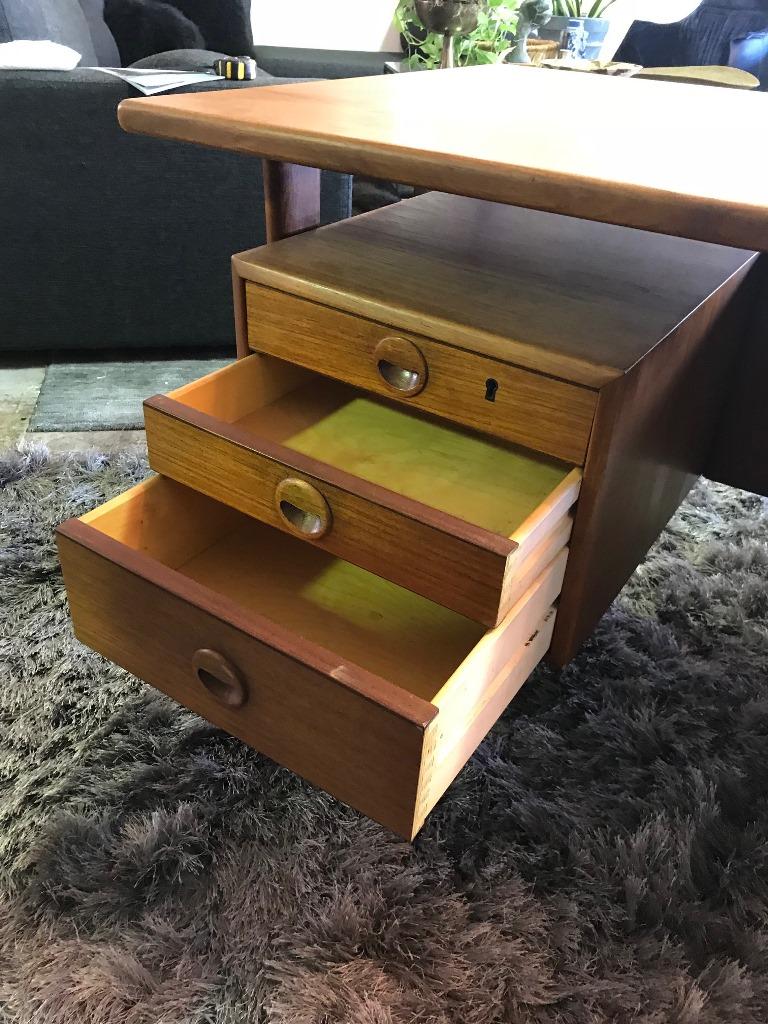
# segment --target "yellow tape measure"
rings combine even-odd
[[[214,69],[215,73],[222,76],[226,79],[240,81],[255,80],[257,71],[257,65],[255,60],[245,57],[238,58],[229,58],[217,60],[214,64]]]

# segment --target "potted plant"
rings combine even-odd
[[[587,34],[587,44],[583,56],[588,59],[598,60],[609,26],[609,21],[603,15],[616,0],[553,0],[553,16],[545,27],[539,30],[539,37],[543,39],[560,40],[570,18],[584,19],[584,27]]]
[[[428,68],[496,63],[508,50],[517,25],[519,0],[399,0],[395,15],[395,20],[412,66]]]

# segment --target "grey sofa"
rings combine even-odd
[[[230,346],[233,335],[229,262],[232,253],[264,242],[260,161],[249,157],[128,135],[119,130],[115,111],[120,100],[138,94],[118,80],[81,66],[72,72],[0,71],[0,118],[4,141],[0,178],[0,350],[9,351]],[[179,42],[205,45],[210,49],[145,55],[158,66],[206,66],[219,54],[253,53],[260,65],[256,83],[206,83],[206,88],[251,88],[295,78],[336,77],[380,73],[388,54],[353,54],[252,47],[248,0],[177,0],[176,7],[189,24],[180,21]],[[130,18],[114,17],[116,0],[109,0],[105,19],[101,0],[0,0],[0,42],[10,38],[54,38],[83,52],[82,64],[115,66],[127,50],[136,53],[135,38],[114,38],[110,25],[130,30]],[[350,215],[350,177],[327,173],[323,178],[322,215],[327,223]],[[167,23],[155,38],[139,24],[136,35],[169,43]],[[202,25],[191,20],[196,8],[203,10]],[[128,0],[133,10],[152,4]],[[35,9],[45,17],[34,23]],[[227,37],[228,10],[232,39]]]

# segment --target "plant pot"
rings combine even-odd
[[[443,47],[440,68],[452,68],[455,62],[454,49],[454,35],[468,35],[477,28],[480,12],[486,5],[484,0],[415,0],[414,4],[417,15],[427,30],[443,35]]]
[[[425,28],[432,32],[466,35],[477,29],[479,12],[485,7],[484,0],[415,0],[415,8],[418,16]]]
[[[584,26],[587,33],[587,43],[584,55],[586,59],[595,60],[599,58],[608,30],[610,22],[604,18],[583,18]],[[547,40],[560,40],[569,20],[566,16],[553,16],[549,22],[538,31],[538,38]]]

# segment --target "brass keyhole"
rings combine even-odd
[[[488,378],[486,381],[486,388],[485,399],[490,402],[495,402],[496,396],[499,386],[498,381],[494,378]]]

